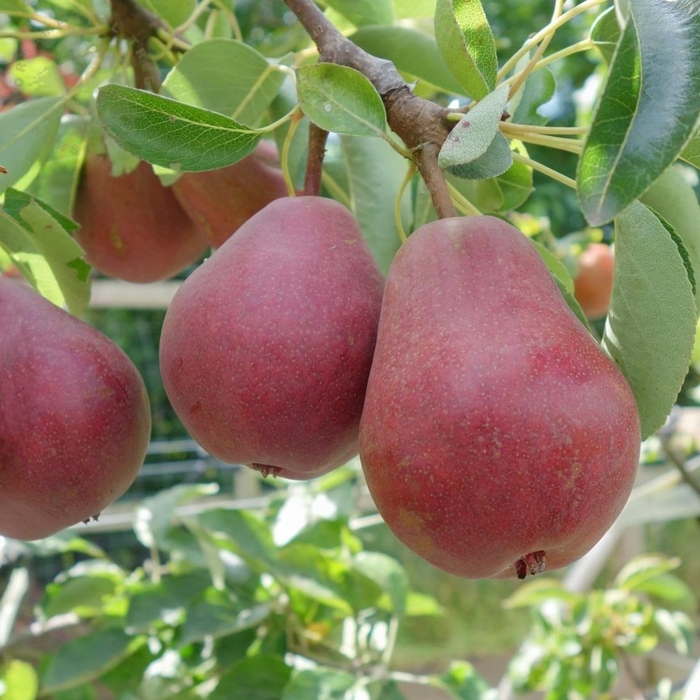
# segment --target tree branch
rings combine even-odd
[[[444,109],[438,105],[414,95],[393,64],[389,61],[372,56],[342,35],[325,16],[312,0],[285,0],[286,4],[296,16],[316,45],[322,62],[330,62],[353,68],[364,74],[377,90],[385,105],[389,126],[415,154],[415,161],[430,193],[438,215],[442,218],[456,216],[444,175],[437,163],[437,156],[453,125],[444,119]]]

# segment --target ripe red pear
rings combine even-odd
[[[351,213],[333,200],[310,196],[278,199],[250,219],[182,284],[166,314],[160,344],[160,364],[164,385],[172,405],[190,434],[210,453],[223,460],[289,478],[309,478],[338,467],[357,454],[358,428],[375,341],[384,281]]]
[[[151,424],[149,402],[142,379],[131,361],[113,342],[93,328],[49,302],[20,281],[0,277],[0,479],[0,535],[27,540],[45,537],[71,525],[98,515],[101,510],[125,492],[141,467],[149,440]]]
[[[611,247],[602,243],[593,243],[586,248],[578,259],[577,273],[574,279],[574,295],[588,319],[594,319],[601,318],[607,314],[611,302],[614,267],[614,255]]]
[[[573,315],[532,243],[512,225],[491,216],[437,220],[418,229],[400,249],[388,273],[375,353],[360,428],[360,454],[369,489],[382,516],[398,538],[419,555],[446,572],[469,578],[511,577],[562,567],[582,556],[602,537],[625,505],[635,477],[640,447],[640,427],[634,397],[623,375]]]
[[[210,171],[185,173],[177,181],[172,188],[180,204],[208,239],[211,245],[218,248],[248,219],[275,199],[287,196],[288,192],[282,172],[277,165],[277,150],[272,143],[261,141],[253,152],[242,160],[227,167]]]
[[[172,277],[200,258],[208,247],[207,240],[179,204],[172,190],[163,186],[149,164],[142,162],[130,173],[116,177],[111,176],[111,162],[105,154],[90,153],[86,159],[76,200],[73,215],[80,228],[74,235],[85,251],[87,260],[105,275],[136,283],[152,282]]]

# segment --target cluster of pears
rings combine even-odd
[[[102,509],[124,493],[134,480],[142,464],[150,438],[151,420],[149,401],[142,378],[129,358],[108,338],[90,326],[46,300],[17,277],[0,276],[0,477],[0,535],[27,540],[45,537],[78,522],[96,518]]]
[[[136,283],[154,282],[172,277],[199,260],[210,246],[218,247],[249,218],[272,200],[287,195],[285,180],[277,163],[277,151],[272,143],[261,141],[251,154],[230,166],[212,171],[184,173],[171,187],[164,186],[149,164],[142,161],[130,172],[116,177],[112,175],[112,164],[107,154],[91,151],[85,160],[72,216],[80,226],[74,235],[85,251],[88,262],[105,275]]]
[[[251,218],[181,285],[166,315],[160,343],[161,372],[170,401],[189,432],[207,450],[218,458],[291,479],[311,478],[334,469],[359,452],[369,489],[388,526],[412,550],[442,570],[468,578],[520,576],[567,565],[591,549],[618,516],[631,490],[639,458],[640,428],[634,397],[623,375],[571,312],[535,248],[520,231],[500,219],[484,216],[438,220],[415,231],[400,249],[384,281],[351,213],[336,202],[313,195],[275,200]]]

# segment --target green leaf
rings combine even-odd
[[[519,161],[513,161],[512,165],[503,173],[496,178],[496,180],[503,196],[503,202],[499,209],[501,213],[512,211],[519,208],[529,197],[534,190],[533,183],[533,175],[531,167]]]
[[[460,167],[476,160],[486,153],[499,131],[499,126],[508,98],[508,86],[504,85],[485,97],[457,122],[441,148],[438,159],[439,166],[463,178],[457,171]]]
[[[609,222],[644,192],[679,155],[695,130],[700,107],[700,15],[693,3],[671,2],[664,0],[634,0],[630,5],[630,13],[612,62],[579,163],[577,177],[582,210],[590,225],[597,226]]]
[[[440,677],[441,685],[449,692],[451,696],[460,700],[485,700],[487,692],[491,691],[491,687],[482,676],[478,674],[471,663],[464,661],[453,661],[448,670]]]
[[[154,496],[144,499],[136,509],[134,524],[134,530],[137,537],[143,546],[147,548],[157,547],[166,548],[169,537],[169,532],[175,518],[176,507],[217,492],[219,487],[215,484],[189,485],[181,484],[159,492]]]
[[[102,610],[105,600],[117,590],[118,582],[112,576],[83,576],[70,578],[63,582],[48,584],[42,605],[45,614],[49,617],[72,612],[80,617],[88,617],[99,614]]]
[[[202,526],[224,540],[220,541],[221,547],[225,544],[238,554],[253,568],[258,571],[267,571],[271,563],[278,559],[278,552],[274,544],[271,531],[269,525],[250,511],[215,509],[206,512],[199,516],[199,521]]]
[[[376,700],[407,700],[406,696],[402,693],[398,684],[394,680],[388,681],[376,681],[368,685],[367,689],[371,698],[376,698]]]
[[[33,58],[18,60],[11,64],[8,74],[19,89],[24,93],[33,97],[58,96],[63,95],[66,91],[64,83],[55,61],[44,56],[38,56]]]
[[[186,620],[179,641],[181,646],[201,641],[208,637],[218,638],[227,636],[247,629],[259,627],[270,615],[270,608],[266,605],[260,605],[250,608],[238,608],[202,601],[188,607]]]
[[[0,114],[0,163],[7,168],[8,172],[0,177],[0,193],[12,186],[25,176],[33,165],[44,158],[52,147],[60,123],[62,99],[55,97],[43,97],[22,103]]]
[[[218,113],[187,105],[159,95],[119,85],[107,85],[100,89],[97,98],[97,110],[99,118],[110,136],[124,149],[148,162],[176,170],[195,172],[220,168],[236,162],[252,152],[260,139],[260,134],[254,132],[248,127]]]
[[[344,17],[357,27],[365,25],[389,25],[393,24],[394,20],[393,8],[391,0],[326,0],[326,4]]]
[[[614,280],[611,304],[603,339],[603,346],[625,375],[634,393],[640,415],[643,440],[663,425],[675,401],[689,366],[694,341],[697,316],[692,287],[678,245],[658,218],[642,204],[635,203],[616,219]]]
[[[694,626],[691,619],[683,613],[679,612],[673,612],[663,609],[658,609],[654,611],[654,620],[660,629],[673,640],[675,646],[678,653],[687,656],[690,654],[694,640]]]
[[[638,586],[661,575],[677,569],[680,565],[680,560],[676,558],[670,558],[659,555],[642,555],[636,557],[627,563],[618,573],[614,580],[613,585],[623,590],[633,591],[638,590]]]
[[[313,669],[298,671],[294,674],[284,691],[281,700],[308,700],[315,698],[326,700],[346,700],[346,693],[355,685],[355,677],[343,671],[319,666]]]
[[[380,96],[374,87],[364,75],[355,69],[330,63],[322,63],[308,66],[301,66],[297,71],[298,80],[297,87],[300,106],[309,119],[323,129],[341,134],[364,136],[381,136],[385,134],[387,126],[385,108]]]
[[[11,660],[0,666],[0,697],[4,700],[33,700],[37,697],[38,687],[38,680],[36,672],[31,664],[18,660]]]
[[[253,48],[236,40],[224,39],[213,39],[196,45],[185,54],[164,80],[161,94],[188,104],[223,114],[243,124],[250,125],[256,124],[277,94],[285,78],[285,74]],[[236,70],[229,70],[229,66],[235,66]]]
[[[672,166],[666,170],[642,197],[640,201],[652,209],[670,224],[681,239],[686,250],[693,270],[696,282],[695,297],[700,310],[700,205],[693,189],[676,166]]]
[[[568,270],[562,261],[553,253],[547,248],[537,241],[531,239],[531,241],[544,261],[550,271],[559,281],[567,292],[573,295],[574,287],[573,280]]]
[[[281,657],[266,655],[259,655],[239,661],[230,668],[222,675],[214,692],[209,696],[209,700],[228,700],[239,697],[248,700],[279,700],[282,696],[285,688],[290,678],[292,670]]]
[[[587,319],[580,305],[573,294],[567,290],[563,282],[559,278],[555,276],[555,281],[564,299],[571,310],[586,329],[590,332],[590,327]]]
[[[547,600],[558,600],[568,602],[574,602],[580,598],[578,594],[571,592],[564,588],[562,582],[556,579],[546,577],[533,579],[524,583],[517,588],[514,593],[504,600],[503,607],[510,609],[528,607],[537,607]]]
[[[397,197],[406,172],[406,162],[386,142],[351,136],[344,136],[340,139],[344,157],[343,161],[348,187],[349,207],[357,219],[365,239],[379,267],[386,273],[392,260],[401,243],[396,226],[393,204]],[[404,226],[408,224],[410,213],[410,198],[407,192],[401,200],[401,209]]]
[[[519,99],[512,118],[512,123],[531,125],[544,125],[548,122],[548,118],[539,112],[539,108],[551,100],[556,92],[556,78],[549,68],[532,72],[524,84],[522,91],[518,93]]]
[[[76,226],[53,208],[23,192],[12,189],[6,192],[4,212],[0,212],[0,243],[10,254],[20,269],[29,273],[30,281],[41,294],[59,306],[66,304],[72,313],[80,316],[87,307],[90,295],[88,277],[89,267],[83,260],[83,250],[69,234]]]
[[[78,184],[86,146],[89,123],[89,118],[76,115],[67,115],[62,118],[53,148],[40,170],[36,178],[26,191],[33,196],[45,202],[66,216],[71,215]]]
[[[363,551],[356,555],[353,562],[354,568],[376,583],[383,593],[387,594],[392,604],[392,612],[399,617],[403,617],[406,609],[406,603],[409,587],[409,581],[404,567],[395,559],[383,553]]]
[[[392,61],[398,70],[450,94],[460,94],[461,87],[452,74],[445,62],[433,37],[417,29],[400,26],[369,26],[359,29],[349,37],[354,43],[372,55]]]
[[[681,153],[680,158],[699,169],[700,167],[700,131],[696,131],[694,135]]]
[[[183,24],[193,12],[196,4],[196,0],[138,0],[139,3],[165,21],[171,27],[175,28]]]
[[[435,0],[393,0],[395,14],[397,19],[420,19],[433,18],[435,7]]]
[[[493,90],[496,84],[497,64],[495,41],[480,0],[437,0],[435,15],[435,32],[437,44],[447,65],[471,99],[480,100]]]
[[[442,616],[445,611],[436,599],[428,594],[420,593],[416,591],[409,591],[406,602],[405,617],[429,617]]]
[[[697,608],[697,599],[693,591],[690,586],[677,576],[670,574],[662,574],[637,584],[636,590],[664,601],[673,603],[675,607],[682,608],[692,612]]]
[[[50,660],[42,678],[41,689],[43,694],[50,695],[58,691],[75,687],[96,679],[136,651],[146,640],[142,637],[130,637],[119,629],[109,629],[95,632],[63,644]]]
[[[24,0],[0,0],[0,12],[15,12],[31,14],[31,11]]]
[[[448,168],[448,172],[462,178],[477,180],[490,179],[504,174],[513,165],[513,159],[511,149],[508,141],[499,131],[484,154],[469,162]]]
[[[598,16],[591,27],[590,37],[603,56],[606,62],[610,64],[620,36],[620,28],[617,20],[616,7],[610,7]]]
[[[103,558],[106,556],[103,550],[98,546],[89,541],[79,537],[71,530],[67,529],[59,532],[47,538],[30,542],[23,542],[22,545],[32,556],[41,557],[52,556],[71,552],[80,553],[92,558]]]

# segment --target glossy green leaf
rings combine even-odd
[[[609,222],[643,193],[679,155],[695,130],[700,108],[700,15],[693,3],[658,0],[634,0],[630,4],[630,15],[620,38],[579,163],[577,177],[582,211],[590,224],[596,226]]]
[[[332,8],[348,20],[353,24],[358,27],[365,25],[392,25],[394,21],[393,7],[391,0],[326,0],[325,4]]]
[[[696,167],[696,168],[700,168],[700,131],[696,131],[694,135],[682,152],[680,156],[683,160]]]
[[[495,88],[497,69],[497,58],[494,38],[480,0],[437,0],[435,15],[435,29],[436,41],[444,60],[468,96],[479,101]]]
[[[108,85],[98,90],[97,105],[98,115],[107,132],[121,147],[148,162],[168,168],[185,171],[203,171],[224,167],[240,160],[252,151],[260,139],[260,134],[252,133],[250,128],[218,113],[187,105],[159,95],[119,85]]]
[[[296,671],[284,691],[281,700],[308,700],[315,698],[326,700],[346,700],[346,693],[356,684],[354,675],[335,669],[319,666],[313,669]]]
[[[56,64],[53,60],[44,56],[38,56],[34,58],[15,61],[9,68],[8,74],[18,88],[24,93],[33,97],[58,96],[64,94],[66,90],[63,80]]]
[[[162,19],[169,25],[174,28],[178,27],[185,22],[195,9],[196,0],[138,0],[139,3]]]
[[[51,658],[42,677],[41,690],[43,694],[49,695],[58,691],[76,687],[88,682],[94,680],[132,654],[146,641],[143,637],[131,637],[119,629],[108,629],[103,631],[97,631],[63,644]]]
[[[33,196],[45,202],[66,216],[71,216],[87,142],[89,118],[76,115],[65,115],[61,121],[53,148],[35,179],[26,191]]]
[[[466,177],[455,170],[476,160],[486,153],[499,131],[499,126],[508,98],[508,86],[504,85],[485,97],[456,123],[440,150],[438,161],[440,167],[462,177]]]
[[[277,656],[259,655],[237,662],[222,675],[214,692],[209,696],[209,700],[229,700],[238,697],[248,700],[280,700],[293,670],[284,663],[283,659]]]
[[[696,309],[693,292],[678,245],[658,218],[642,204],[635,203],[616,219],[614,280],[611,304],[604,333],[603,346],[624,373],[634,393],[640,415],[643,439],[647,437],[663,425],[675,401],[688,369],[695,337]]]
[[[673,166],[664,172],[642,197],[640,201],[652,209],[667,221],[672,226],[682,241],[693,269],[696,282],[695,298],[700,310],[700,206],[696,194],[679,169]]]
[[[517,94],[519,98],[512,117],[512,122],[517,124],[536,125],[544,125],[548,122],[548,118],[540,113],[539,109],[553,98],[557,86],[555,77],[551,70],[545,67],[532,73],[525,82],[522,91]]]
[[[164,80],[161,94],[191,105],[218,112],[246,125],[255,125],[273,100],[285,79],[285,75],[253,48],[239,41],[228,39],[213,39],[196,45],[186,53]]]
[[[349,206],[357,219],[364,237],[381,269],[386,273],[392,260],[401,243],[394,218],[393,204],[397,197],[407,168],[405,160],[383,141],[351,136],[343,136],[341,142],[348,189]],[[404,226],[408,226],[410,214],[410,199],[407,192],[402,199],[401,209]]]
[[[22,103],[0,114],[0,163],[7,168],[8,172],[0,177],[0,193],[19,181],[37,161],[43,160],[52,147],[61,120],[61,99],[56,97],[42,97]]]
[[[327,63],[299,67],[297,72],[298,78],[297,87],[299,102],[303,111],[309,119],[323,129],[341,134],[364,136],[381,136],[387,131],[386,113],[382,100],[375,88],[363,74],[353,68]]]
[[[590,37],[596,46],[600,51],[608,64],[611,62],[616,47],[619,40],[620,32],[615,7],[610,7],[599,15],[594,22],[591,28]]]
[[[499,131],[484,154],[469,162],[447,168],[449,172],[459,177],[474,180],[482,180],[497,177],[507,172],[513,163],[512,153],[509,142]]]
[[[397,69],[450,94],[460,94],[461,87],[446,64],[433,37],[417,29],[400,26],[367,26],[360,29],[349,37],[353,42],[372,55],[392,61]]]
[[[4,700],[33,700],[37,697],[38,687],[38,678],[35,670],[33,666],[25,661],[17,660],[9,660],[8,662],[0,666],[0,697]]]
[[[11,189],[6,192],[4,210],[0,215],[0,243],[11,255],[15,263],[41,294],[59,306],[67,305],[72,314],[81,315],[86,309],[90,298],[89,267],[83,258],[83,250],[69,233],[77,226],[48,205],[33,198],[26,193]]]

